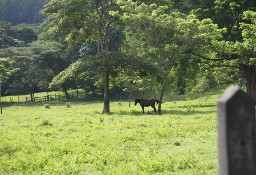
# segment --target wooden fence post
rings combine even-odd
[[[219,170],[219,175],[252,175],[256,173],[255,138],[255,104],[254,100],[241,90],[239,87],[235,86],[228,89],[218,101],[218,150]]]

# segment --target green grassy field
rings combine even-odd
[[[31,103],[14,103],[5,107],[0,118],[0,174],[120,174],[171,174],[176,175],[217,174],[217,165],[216,100],[223,91],[223,87],[207,93],[187,96],[177,97],[171,96],[166,98],[176,98],[176,101],[166,101],[163,104],[163,115],[142,114],[140,107],[132,104],[130,108],[127,101],[121,101],[111,102],[111,114],[101,114],[103,106],[102,102],[93,102],[71,101],[71,108],[67,108],[65,102],[49,102],[50,109],[44,107],[45,102]],[[147,110],[153,110],[149,108]]]

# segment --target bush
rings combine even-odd
[[[199,78],[196,85],[193,87],[191,91],[194,92],[204,92],[208,90],[214,85],[211,84],[213,84],[209,79],[204,76],[204,77]]]

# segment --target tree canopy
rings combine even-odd
[[[221,35],[222,30],[219,30],[217,25],[214,25],[210,19],[198,20],[195,15],[187,15],[176,12],[171,12],[168,10],[168,6],[160,6],[153,4],[148,5],[143,3],[142,4],[130,1],[119,0],[118,2],[123,10],[122,17],[121,17],[125,25],[126,43],[129,46],[125,48],[129,51],[145,58],[145,59],[158,66],[161,71],[161,83],[162,85],[158,113],[161,114],[161,104],[166,85],[166,83],[171,71],[180,61],[183,57],[189,59],[191,54],[195,55],[205,53],[213,53],[214,46],[210,45],[217,42]],[[186,59],[182,61],[188,62]]]

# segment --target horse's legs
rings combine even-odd
[[[152,105],[151,107],[154,109],[155,114],[156,114],[156,110],[155,106]]]
[[[140,106],[142,107],[143,115],[144,113],[144,106]]]

